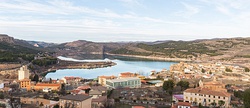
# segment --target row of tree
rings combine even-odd
[[[57,58],[47,57],[46,58],[33,60],[32,62],[34,65],[43,66],[47,66],[52,65],[57,63]]]

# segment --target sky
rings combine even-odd
[[[0,34],[8,34],[8,35],[18,39],[41,41],[59,43],[68,42],[78,40],[86,40],[98,42],[135,41],[146,41],[169,40],[185,40],[204,39],[219,38],[242,37],[246,37],[250,36],[250,0],[0,0]]]

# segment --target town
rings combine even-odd
[[[151,71],[150,76],[143,76],[138,73],[128,72],[122,72],[118,75],[107,76],[101,75],[94,79],[86,79],[76,76],[66,76],[60,79],[54,79],[42,77],[35,75],[31,75],[27,65],[21,66],[18,70],[18,79],[14,80],[1,80],[0,88],[1,92],[0,96],[1,100],[1,106],[8,108],[33,108],[37,107],[42,108],[132,108],[204,108],[208,107],[233,108],[240,108],[244,106],[244,93],[249,92],[250,78],[250,73],[248,67],[243,67],[220,63],[222,62],[208,63],[190,63],[181,62],[170,66],[170,70],[164,69],[161,71]]]

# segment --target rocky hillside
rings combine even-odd
[[[34,48],[36,47],[34,47],[26,42],[27,41],[15,39],[14,38],[7,35],[2,35],[1,33],[0,38],[0,62],[16,62],[27,61],[31,61],[34,57],[35,54],[39,52],[40,51]]]
[[[79,40],[77,41],[76,41],[65,43],[58,45],[56,45],[54,46],[48,48],[57,52],[57,55],[70,56],[79,56],[83,54],[104,54],[105,52],[109,52],[116,49],[123,47],[124,44],[120,43],[99,43],[88,41],[83,40]]]
[[[115,50],[112,50],[110,53],[118,54],[133,55],[152,56],[157,57],[178,58],[183,58],[191,60],[204,61],[211,61],[215,60],[226,61],[230,63],[239,63],[244,64],[249,62],[250,60],[250,38],[229,38],[227,39],[216,39],[206,40],[184,41],[169,41],[163,42],[165,41],[158,43],[159,42],[145,43],[137,43],[130,47],[126,46]]]
[[[54,43],[50,43],[38,41],[27,41],[27,42],[35,47],[37,47],[44,48],[53,46],[58,45]]]

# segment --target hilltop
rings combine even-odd
[[[25,41],[23,40],[14,39],[14,38],[7,35],[1,34],[0,35],[0,62],[15,62],[30,61],[34,58],[35,54],[36,54],[40,51]]]

